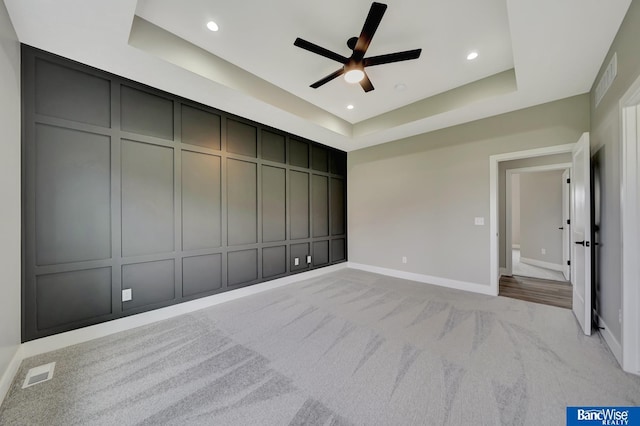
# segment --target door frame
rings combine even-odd
[[[489,258],[490,266],[490,294],[498,296],[499,286],[500,269],[499,262],[499,236],[498,217],[499,207],[498,203],[499,183],[499,163],[506,161],[565,153],[571,153],[576,142],[572,143],[546,147],[514,152],[491,155],[489,158],[489,181],[490,203],[490,260]]]
[[[507,275],[512,275],[512,256],[508,256],[512,249],[511,247],[512,231],[511,232],[513,218],[511,205],[512,201],[512,175],[517,174],[532,173],[559,170],[566,170],[568,169],[571,174],[572,163],[558,163],[546,165],[512,169],[506,169],[506,188],[505,199],[506,203],[505,208],[505,245],[506,255],[505,271]]]
[[[565,278],[565,280],[571,282],[571,233],[571,225],[570,221],[571,213],[571,174],[572,170],[571,168],[564,171],[562,175],[561,186],[562,184],[562,253],[562,264],[563,268],[562,272]]]
[[[621,193],[621,223],[622,257],[621,321],[622,334],[621,339],[622,353],[620,363],[625,371],[635,374],[640,374],[640,313],[637,308],[640,304],[640,290],[639,286],[640,266],[637,261],[640,255],[640,228],[638,224],[640,217],[640,181],[640,175],[637,170],[640,165],[638,142],[640,142],[640,117],[640,76],[628,89],[619,101],[620,132],[621,138],[621,179],[620,183]]]

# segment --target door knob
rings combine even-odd
[[[585,245],[585,241],[583,240],[581,241],[575,241],[575,244],[584,246]]]
[[[561,230],[565,229],[562,227],[557,228],[560,230]]]

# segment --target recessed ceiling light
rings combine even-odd
[[[478,57],[478,53],[475,51],[471,52],[467,55],[467,60],[473,60],[477,58]]]
[[[354,109],[354,105],[350,104],[345,107],[350,110]]]
[[[209,30],[215,32],[219,30],[219,26],[213,21],[209,21],[206,25]]]
[[[365,76],[364,71],[363,71],[359,69],[352,69],[345,73],[344,78],[348,83],[357,83],[361,81],[364,77]]]
[[[394,86],[394,89],[399,92],[404,91],[406,89],[406,85],[403,83],[399,83]]]

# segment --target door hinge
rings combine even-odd
[[[567,219],[566,223],[568,224],[566,225],[570,225],[570,219]]]
[[[570,178],[567,178],[566,183],[569,184],[570,184]]]
[[[568,266],[572,265],[571,264],[570,260],[568,260],[567,263]]]

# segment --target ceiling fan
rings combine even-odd
[[[415,59],[419,58],[422,49],[417,49],[376,56],[365,58],[365,54],[387,8],[386,4],[373,2],[359,37],[353,37],[347,40],[347,46],[353,51],[352,55],[348,58],[300,38],[296,38],[294,45],[332,60],[342,63],[343,67],[312,84],[309,86],[315,89],[344,74],[346,82],[353,83],[359,82],[366,93],[375,89],[365,71],[365,67]]]

